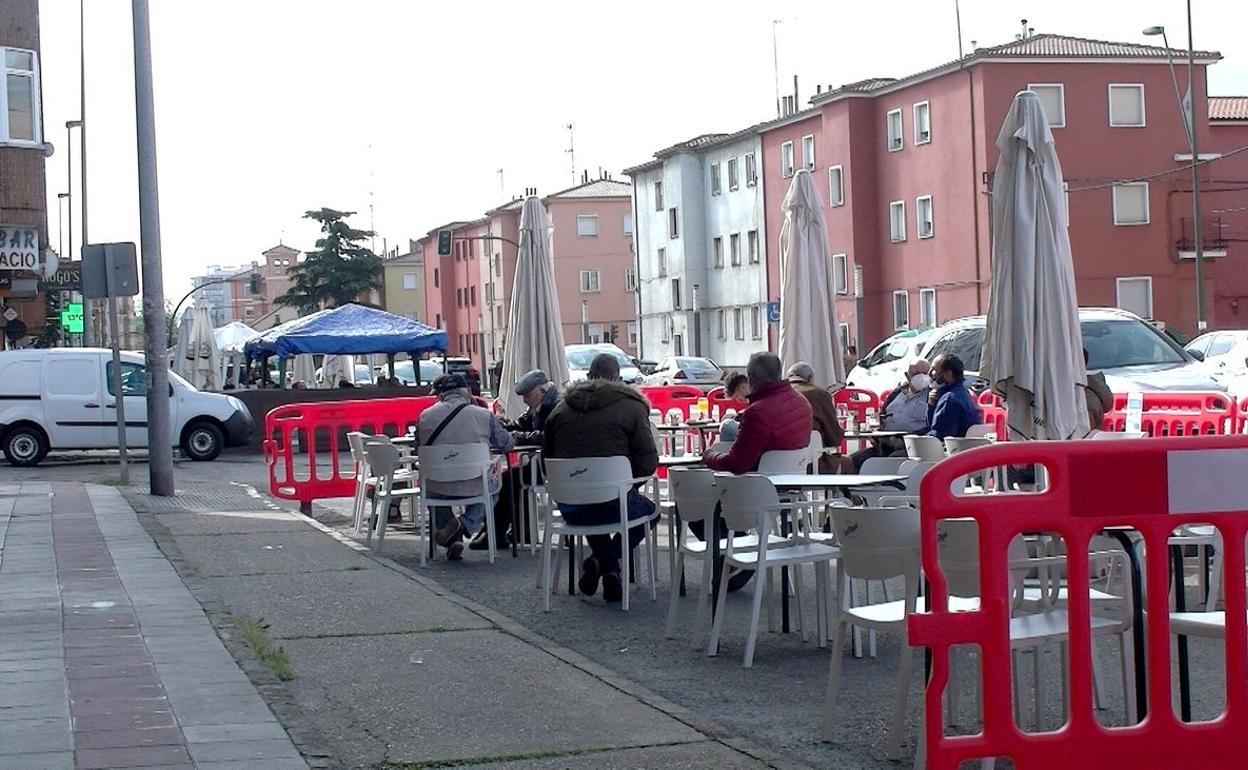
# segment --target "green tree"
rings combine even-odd
[[[355,213],[323,208],[316,211],[307,211],[304,216],[320,223],[323,236],[316,241],[316,250],[307,252],[305,260],[291,267],[289,272],[292,282],[290,289],[276,299],[279,304],[296,308],[303,314],[327,307],[335,307],[358,301],[358,297],[381,287],[381,259],[362,243],[375,233],[352,228],[346,220]]]

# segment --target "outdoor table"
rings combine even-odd
[[[704,449],[712,443],[708,440],[710,432],[717,432],[721,427],[721,422],[714,422],[709,421],[705,422],[684,423],[675,425],[660,423],[655,426],[659,432],[676,433],[683,431],[697,431],[701,448]]]
[[[664,468],[692,466],[699,465],[703,462],[701,455],[688,453],[680,455],[671,455],[665,454],[659,456],[659,466]]]
[[[511,502],[511,526],[512,532],[511,545],[513,558],[518,557],[518,544],[521,534],[520,519],[522,506],[527,507],[527,497],[522,495],[519,505],[514,504],[516,499],[515,488],[515,474],[507,473],[509,487],[506,491]],[[541,445],[517,445],[506,451],[491,449],[492,454],[504,456],[507,471],[512,471],[512,456],[514,452],[519,462],[526,456],[539,454],[541,450]],[[494,511],[487,511],[487,515],[492,516]],[[521,491],[523,491],[523,479],[521,479]],[[530,533],[531,538],[535,533]]]

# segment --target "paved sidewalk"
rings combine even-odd
[[[0,483],[0,766],[7,770],[157,766],[193,768],[307,768],[287,734],[225,648],[197,603],[116,489],[67,483]]]

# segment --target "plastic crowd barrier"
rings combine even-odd
[[[262,445],[264,459],[269,468],[271,494],[282,499],[298,500],[306,513],[315,499],[352,496],[355,488],[354,465],[339,452],[350,452],[344,434],[353,431],[394,436],[405,434],[409,426],[414,425],[422,411],[435,402],[434,396],[421,397],[295,404],[283,405],[272,410],[265,416],[265,435]]]
[[[712,410],[718,404],[721,417],[725,414],[728,409],[732,409],[739,413],[748,406],[749,402],[744,400],[728,398],[725,393],[725,389],[721,386],[713,389],[707,394]]]
[[[881,403],[880,397],[874,392],[859,388],[845,387],[833,393],[835,403],[839,406],[845,406],[848,412],[853,413],[856,423],[862,423],[866,421],[868,416],[868,410],[872,410],[877,417],[879,412]]]
[[[1223,393],[1159,391],[1143,392],[1143,406],[1141,416],[1141,431],[1152,437],[1232,434],[1237,431],[1240,416],[1233,398]],[[1127,394],[1115,394],[1113,411],[1107,412],[1103,430],[1123,433],[1126,428],[1126,416]]]
[[[1237,408],[1236,423],[1234,432],[1241,434],[1248,433],[1248,398],[1238,403]]]
[[[694,386],[675,385],[671,386],[654,386],[640,387],[640,391],[650,402],[653,408],[665,416],[669,408],[676,408],[680,410],[684,418],[688,417],[689,406],[696,403],[698,399],[706,395],[700,388]]]
[[[1213,524],[1221,530],[1226,575],[1244,575],[1248,520],[1248,436],[1201,436],[1137,441],[1014,442],[958,453],[928,471],[921,485],[921,538],[923,571],[930,584],[930,609],[908,617],[909,644],[931,650],[931,669],[925,695],[924,736],[927,768],[952,770],[968,760],[1009,756],[1015,768],[1063,767],[1227,768],[1243,766],[1244,735],[1248,733],[1248,617],[1244,580],[1225,580],[1225,712],[1211,722],[1183,723],[1172,709],[1171,643],[1169,614],[1169,558],[1146,558],[1143,591],[1146,613],[1134,646],[1144,665],[1147,717],[1133,726],[1102,728],[1094,714],[1088,591],[1069,591],[1069,717],[1057,731],[1027,733],[1013,720],[1007,546],[1018,532],[1055,532],[1065,539],[1066,553],[1088,553],[1090,539],[1110,527],[1131,527],[1143,537],[1141,553],[1165,555],[1170,532],[1182,524]],[[980,601],[977,611],[947,611],[948,584],[938,559],[939,521],[959,517],[972,517],[978,525]],[[951,645],[980,646],[983,727],[981,733],[946,737],[943,693],[949,680],[949,654]],[[1046,466],[1049,487],[1043,492],[954,496],[950,489],[954,480],[987,468],[1035,463]],[[1089,560],[1071,557],[1066,564],[1069,586],[1089,585]]]

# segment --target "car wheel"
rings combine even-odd
[[[9,464],[18,467],[28,467],[35,466],[43,460],[49,449],[48,441],[42,430],[32,425],[19,425],[10,429],[5,435],[3,446],[3,450]]]
[[[182,442],[182,452],[189,458],[196,461],[209,461],[215,459],[221,452],[224,442],[224,437],[220,428],[215,424],[208,422],[200,422],[194,424],[187,430]]]

